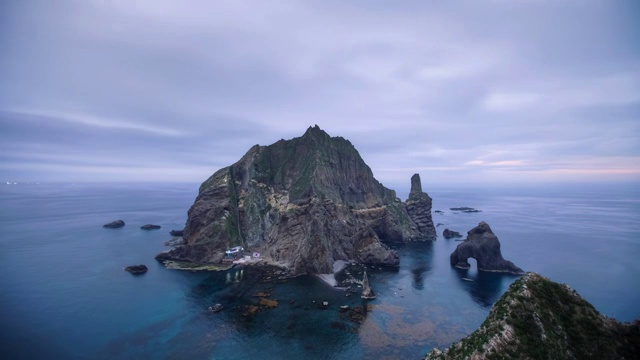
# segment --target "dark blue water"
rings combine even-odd
[[[163,249],[169,230],[183,228],[187,210],[196,195],[198,184],[20,185],[0,185],[0,319],[0,351],[5,358],[131,358],[271,359],[288,357],[332,359],[373,358],[419,358],[434,346],[444,346],[469,334],[481,324],[492,305],[516,277],[451,268],[447,259],[459,242],[440,238],[434,243],[411,244],[397,248],[401,257],[400,269],[368,269],[370,280],[378,295],[361,326],[342,317],[338,305],[362,306],[360,298],[326,286],[314,277],[304,276],[282,283],[261,283],[255,269],[247,268],[215,273],[193,273],[165,269],[152,258]],[[568,283],[604,314],[627,321],[640,317],[640,196],[634,187],[596,188],[572,188],[501,190],[431,190],[435,208],[445,211],[444,215],[434,214],[434,221],[464,234],[480,221],[487,221],[501,241],[503,256],[528,271],[536,271],[556,281]],[[242,315],[246,306],[257,302],[254,293],[267,290],[280,306],[249,317]],[[135,277],[122,270],[126,265],[145,263],[150,272]],[[483,210],[479,214],[453,214],[448,207],[469,206]],[[102,229],[102,224],[120,218],[128,224],[122,229]],[[208,314],[207,307],[216,302],[225,304],[224,312]],[[147,223],[162,224],[162,230],[144,231],[138,227]],[[320,301],[330,301],[329,309],[318,309]]]

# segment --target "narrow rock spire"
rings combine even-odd
[[[411,178],[411,187],[410,194],[419,193],[417,194],[422,193],[421,181],[420,176],[417,172],[416,174],[415,173]]]
[[[362,293],[361,298],[366,299],[375,299],[376,297],[374,291],[370,288],[367,275],[365,270],[363,277],[363,289]]]

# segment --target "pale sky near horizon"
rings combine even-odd
[[[192,1],[127,0],[73,1],[0,0],[0,181],[203,181],[213,172],[236,161],[254,144],[266,145],[301,135],[315,123],[331,135],[349,138],[380,181],[389,187],[408,186],[411,174],[420,172],[425,189],[431,184],[521,184],[555,182],[640,181],[640,1],[505,0],[421,1]]]

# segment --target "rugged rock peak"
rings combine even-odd
[[[353,145],[343,137],[332,137],[316,125],[307,129],[304,135],[290,140],[281,140],[267,146],[254,146],[236,163],[217,171],[201,185],[199,194],[189,212],[183,235],[185,245],[157,257],[162,260],[185,261],[199,263],[215,263],[221,260],[226,248],[240,245],[265,255],[267,259],[288,267],[291,274],[314,273],[331,273],[334,260],[354,260],[371,264],[398,265],[398,255],[382,242],[399,243],[409,241],[435,239],[435,229],[430,221],[431,199],[424,193],[409,204],[404,204],[396,197],[396,193],[380,184]]]
[[[468,269],[470,265],[467,258],[474,258],[477,262],[478,269],[483,271],[500,272],[506,272],[516,274],[523,274],[524,271],[509,261],[505,260],[502,256],[500,248],[500,242],[487,223],[483,221],[477,226],[467,233],[467,239],[459,245],[451,255],[450,260],[451,265],[464,269]]]
[[[321,129],[318,125],[314,125],[313,127],[310,126],[303,135],[302,138],[307,138],[312,137],[318,139],[328,139],[332,137],[328,134],[328,133]]]
[[[528,273],[513,283],[491,310],[487,318],[478,330],[444,350],[434,349],[425,357],[429,360],[444,359],[558,359],[640,359],[640,320],[623,324],[600,314],[594,307],[568,286],[556,283],[536,273]]]

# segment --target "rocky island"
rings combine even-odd
[[[200,186],[199,194],[188,212],[188,218],[183,233],[184,244],[157,256],[157,260],[198,264],[217,264],[224,258],[226,249],[239,246],[261,254],[261,259],[286,268],[289,275],[333,273],[333,263],[340,260],[370,264],[395,266],[399,264],[399,257],[386,244],[436,240],[436,235],[431,216],[431,198],[422,191],[419,174],[413,175],[411,193],[406,203],[397,198],[396,193],[378,182],[353,145],[343,137],[332,137],[317,126],[308,128],[303,136],[289,140],[281,140],[269,146],[255,145],[237,162],[216,172]]]
[[[535,273],[528,273],[512,284],[508,290],[493,307],[488,316],[478,330],[444,350],[434,349],[426,356],[426,360],[475,359],[637,359],[640,355],[640,320],[623,324],[601,314],[575,291],[568,286],[559,284]]]

